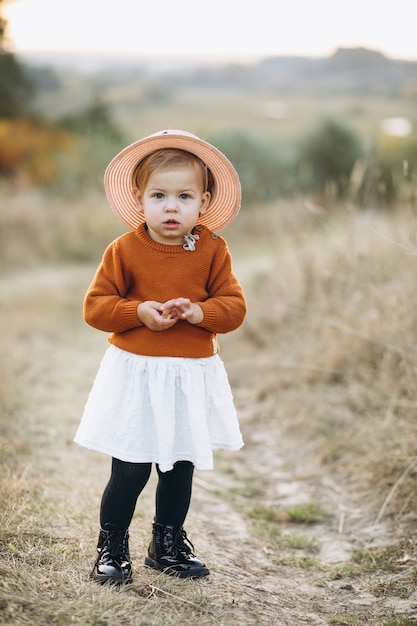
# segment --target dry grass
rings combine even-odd
[[[102,194],[91,192],[85,197],[70,200],[44,194],[33,190],[23,191],[5,185],[0,187],[1,209],[0,221],[1,225],[0,234],[1,264],[2,272],[26,269],[32,265],[39,264],[85,263],[99,259],[107,243],[124,231],[107,207]]]
[[[417,265],[416,247],[417,215],[405,210],[390,214],[375,212],[358,213],[341,210],[334,215],[311,216],[310,224],[284,226],[284,235],[275,234],[276,250],[271,266],[254,277],[249,293],[251,315],[242,332],[257,351],[255,360],[268,358],[273,367],[260,369],[262,380],[256,387],[263,417],[267,413],[272,420],[280,416],[282,427],[287,435],[294,433],[302,448],[310,455],[319,455],[324,466],[352,481],[373,508],[378,521],[392,515],[400,522],[415,522],[417,506],[415,483],[416,444],[417,296],[414,281]]]
[[[246,445],[238,455],[217,454],[217,472],[198,476],[187,530],[214,572],[208,580],[191,583],[155,575],[141,566],[152,518],[152,488],[145,493],[132,525],[135,583],[117,592],[87,582],[96,540],[99,499],[109,471],[108,459],[73,447],[71,440],[105,343],[103,336],[86,327],[81,319],[81,300],[103,247],[119,230],[102,199],[81,200],[77,206],[56,205],[46,198],[17,194],[13,199],[3,198],[0,220],[2,267],[8,270],[0,275],[0,413],[0,571],[0,624],[47,624],[126,625],[214,624],[411,624],[417,550],[415,546],[416,496],[416,447],[417,297],[415,288],[417,216],[405,209],[392,213],[354,211],[342,206],[330,213],[302,202],[244,211],[227,234],[249,302],[248,320],[240,330],[222,339],[223,351],[239,408]],[[355,549],[352,560],[339,565],[326,556],[324,546],[329,545],[334,556],[342,539]]]

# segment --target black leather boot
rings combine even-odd
[[[190,577],[199,577],[209,575],[209,571],[205,564],[196,558],[193,552],[194,547],[187,537],[186,533],[183,528],[176,529],[172,526],[153,523],[153,537],[148,549],[148,555],[145,559],[145,565],[157,570],[162,571],[167,574],[183,578]]]
[[[122,532],[108,524],[105,529],[100,530],[98,542],[97,546],[98,556],[91,573],[91,578],[96,581],[102,584],[106,583],[118,585],[132,583],[132,572],[128,541],[129,537],[128,531]]]

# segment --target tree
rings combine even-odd
[[[5,41],[5,37],[7,29],[7,21],[1,16],[1,10],[6,0],[0,0],[0,118],[11,118],[18,117],[25,113],[29,110],[32,87],[29,77],[24,67],[12,53],[6,50]]]
[[[323,122],[319,126],[304,143],[300,152],[299,166],[301,185],[309,189],[315,190],[325,194],[329,187],[335,188],[337,197],[343,197],[348,192],[352,170],[362,151],[359,141],[353,131],[337,121],[330,119]]]

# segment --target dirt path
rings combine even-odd
[[[340,576],[332,576],[328,567],[346,563],[359,535],[384,533],[383,525],[372,528],[354,524],[365,513],[350,508],[349,495],[329,477],[321,477],[320,486],[316,484],[316,468],[308,468],[308,458],[289,465],[278,426],[262,425],[254,416],[257,382],[264,373],[249,360],[243,360],[239,350],[239,338],[224,341],[224,357],[234,390],[247,446],[239,453],[217,455],[217,469],[213,472],[197,472],[192,505],[187,522],[188,533],[213,573],[198,589],[210,607],[182,621],[189,624],[219,624],[299,626],[303,625],[384,624],[379,616],[390,607],[400,615],[412,615],[413,600],[402,601],[397,597],[379,597],[369,592],[368,581],[360,578],[353,584]],[[86,398],[105,346],[105,336],[83,325],[80,315],[80,300],[91,277],[92,268],[62,268],[19,278],[26,287],[24,299],[15,281],[0,279],[0,302],[6,314],[13,312],[15,336],[3,337],[8,349],[20,341],[20,351],[25,353],[23,378],[31,397],[30,404],[24,404],[24,421],[30,441],[30,460],[26,470],[36,474],[40,500],[48,505],[50,534],[81,546],[85,570],[77,573],[79,582],[87,576],[90,563],[84,555],[93,555],[100,495],[108,476],[109,459],[80,448],[71,442]],[[307,566],[308,550],[299,547],[298,554],[305,558],[303,567],[300,558],[288,558],[288,548],[283,549],[283,560],[268,534],[268,525],[254,526],[248,513],[248,505],[258,503],[254,484],[263,478],[265,482],[262,503],[274,489],[274,497],[282,508],[292,502],[308,501],[313,492],[326,500],[330,515],[316,524],[302,524],[296,532],[316,548]],[[141,499],[132,526],[132,549],[136,574],[134,587],[139,595],[154,577],[141,565],[151,526],[153,491],[150,484]],[[74,603],[72,623],[116,624],[121,616],[111,618],[111,603],[106,609],[106,619],[85,621],[78,605]],[[125,615],[124,624],[164,624],[160,616],[147,621]],[[282,521],[280,536],[294,541],[294,527]],[[45,617],[32,617],[32,623],[46,624]],[[350,533],[344,532],[346,514],[350,521]],[[100,594],[100,603],[107,602]]]

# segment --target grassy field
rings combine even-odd
[[[217,453],[215,472],[198,472],[186,530],[213,573],[206,581],[180,581],[150,572],[142,565],[153,516],[153,480],[142,495],[131,527],[135,582],[121,591],[98,587],[87,579],[94,557],[100,496],[109,474],[109,459],[77,447],[71,441],[106,342],[105,335],[87,327],[81,319],[81,301],[105,245],[122,231],[101,197],[81,198],[77,204],[56,203],[47,197],[26,193],[11,194],[5,190],[1,193],[0,238],[1,261],[0,286],[0,478],[0,623],[18,626],[27,624],[138,625],[258,625],[409,626],[417,623],[416,451],[417,293],[415,288],[417,227],[416,211],[403,206],[394,212],[358,211],[345,205],[328,211],[301,200],[246,210],[224,233],[234,254],[235,268],[245,288],[249,306],[248,320],[240,330],[221,339],[222,351],[238,407],[246,446],[238,453]]]

